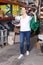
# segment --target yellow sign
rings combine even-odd
[[[19,15],[19,11],[20,7],[19,5],[13,5],[13,7],[12,14],[15,15]]]
[[[14,15],[18,15],[19,13],[20,6],[18,5],[12,5],[12,14]],[[4,11],[4,15],[9,9],[8,7],[7,9],[7,5],[0,5],[0,8]],[[8,6],[10,7],[9,3]]]

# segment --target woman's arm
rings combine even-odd
[[[15,20],[19,20],[20,21],[21,16],[17,16],[16,15]],[[21,26],[20,25],[20,22],[19,24],[13,24],[17,27]]]
[[[35,22],[37,21],[36,13],[34,12],[32,12],[33,16],[34,14]]]
[[[20,16],[16,16],[15,19],[16,20],[20,20]]]
[[[35,23],[37,20],[36,13],[34,13]]]

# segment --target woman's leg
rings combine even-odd
[[[24,49],[24,32],[20,32],[20,56],[17,58],[20,59],[23,57]]]
[[[26,33],[26,40],[27,44],[26,42],[27,47],[27,51],[29,51],[30,47],[30,38],[31,32],[29,31],[27,32]]]
[[[25,35],[24,37],[24,32],[20,32],[20,53],[23,54],[24,52],[24,39]]]

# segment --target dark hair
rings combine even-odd
[[[24,6],[21,6],[21,8],[25,8],[26,10],[28,9]]]
[[[26,9],[26,14],[28,10],[28,7],[22,6],[21,5],[21,9],[24,8]]]

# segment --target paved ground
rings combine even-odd
[[[11,46],[10,45],[3,47],[5,48],[0,48],[0,65],[43,65],[43,53],[40,52],[40,50],[37,50],[35,45],[37,44],[35,44],[37,40],[36,38],[38,37],[33,37],[31,40],[31,49],[29,57],[28,55],[27,57],[24,53],[24,57],[22,59],[18,60],[17,57],[18,57],[20,52],[19,51],[19,44],[15,44]]]
[[[41,53],[41,51],[37,49],[36,48],[37,36],[33,37],[31,39],[31,49],[29,57],[28,55],[27,57],[24,53],[24,57],[22,59],[18,60],[17,58],[19,55],[20,54],[19,49],[20,44],[15,44],[11,46],[10,45],[6,46],[3,48],[0,47],[0,65],[43,65],[43,53]],[[43,32],[43,22],[41,22],[40,29],[41,32]],[[19,41],[19,39],[18,37],[16,41]],[[25,46],[25,48],[26,48],[26,47]]]

